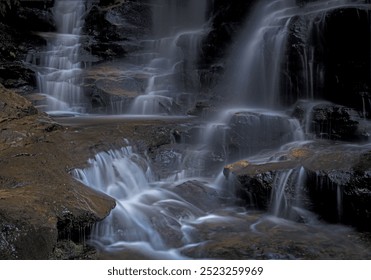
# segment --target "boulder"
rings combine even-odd
[[[227,179],[231,181],[234,186],[236,195],[241,202],[249,208],[256,209],[269,210],[271,207],[271,201],[272,191],[276,186],[274,185],[277,176],[283,176],[283,172],[287,172],[291,170],[299,167],[299,162],[292,160],[286,160],[278,162],[257,164],[251,163],[245,160],[242,160],[225,166],[223,172]],[[289,183],[287,189],[291,187]],[[293,190],[286,190],[291,192]]]
[[[300,139],[301,135],[299,125],[297,121],[283,114],[273,112],[254,110],[246,111],[230,112],[225,124],[216,124],[209,132],[212,136],[210,145],[216,154],[224,153],[224,155],[229,161],[238,158],[244,157],[255,154],[265,149],[277,148],[286,143]]]

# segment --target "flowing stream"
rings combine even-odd
[[[272,155],[305,145],[311,139],[310,132],[295,119],[288,115],[284,106],[280,103],[282,70],[290,24],[294,19],[303,18],[308,29],[301,36],[309,43],[302,56],[305,97],[309,99],[314,98],[314,92],[323,77],[323,67],[312,59],[316,48],[310,42],[311,29],[319,28],[327,13],[339,8],[349,7],[369,9],[364,1],[339,0],[311,2],[301,7],[293,0],[257,1],[241,33],[232,48],[220,90],[228,88],[231,95],[215,117],[200,127],[196,143],[180,143],[188,148],[175,155],[178,163],[170,176],[161,177],[153,172],[151,160],[135,151],[135,143],[123,142],[123,148],[100,153],[90,160],[87,168],[74,170],[72,175],[86,185],[114,197],[118,205],[107,218],[94,227],[90,241],[108,258],[149,258],[154,259],[205,258],[300,258],[301,253],[318,258],[331,258],[336,255],[359,259],[367,256],[367,250],[347,238],[354,232],[346,227],[323,224],[315,215],[306,210],[303,201],[305,195],[302,191],[305,175],[302,167],[281,172],[274,179],[270,210],[266,213],[237,206],[230,182],[223,178],[222,168],[225,164],[241,159],[262,163],[280,160]],[[144,91],[136,97],[130,106],[125,108],[117,106],[114,113],[156,116],[164,115],[177,115],[182,111],[175,105],[181,103],[187,107],[194,102],[198,86],[197,76],[188,75],[187,81],[179,80],[183,73],[195,73],[200,41],[208,29],[206,14],[208,1],[193,0],[183,1],[153,0],[153,37],[143,42],[146,47],[135,56],[136,64],[126,72],[133,75],[144,74],[148,81]],[[77,57],[84,5],[82,1],[59,1],[55,5],[56,24],[60,27],[58,34],[53,36],[43,62],[46,71],[39,75],[40,91],[48,95],[47,111],[61,110],[84,112],[81,90],[76,77],[81,70]],[[218,250],[218,246],[231,246],[232,250],[253,252],[246,255],[240,254],[234,255]],[[294,198],[287,199],[286,188],[289,183],[294,190]],[[187,56],[183,57],[182,47],[188,50]],[[296,222],[299,215],[302,222]],[[294,246],[293,252],[287,249]],[[329,249],[322,253],[324,247]]]

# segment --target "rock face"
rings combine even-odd
[[[208,144],[215,154],[227,159],[229,161],[257,153],[262,150],[274,147],[275,149],[288,142],[297,140],[301,137],[299,123],[294,119],[282,114],[261,110],[239,110],[229,112],[223,123],[217,123],[211,126],[209,133],[212,137]]]
[[[286,104],[293,104],[299,99],[305,99],[310,98],[327,100],[356,110],[365,117],[369,118],[371,108],[369,103],[370,97],[370,38],[371,34],[368,22],[368,12],[362,9],[348,8],[339,8],[326,14],[326,16],[314,18],[312,16],[295,18],[291,23],[286,63],[284,67],[287,73],[282,78],[283,87],[281,100]],[[311,1],[301,1],[303,5]]]
[[[29,92],[35,89],[36,83],[35,76],[33,70],[28,68],[24,63],[29,52],[35,51],[45,45],[45,41],[35,34],[42,31],[45,32],[52,31],[55,29],[50,8],[51,0],[44,3],[40,1],[22,1],[19,5],[15,5],[3,15],[0,15],[0,83],[9,88],[17,89],[21,92]]]
[[[301,206],[316,213],[325,220],[332,222],[339,222],[351,225],[363,230],[370,231],[371,218],[370,214],[371,196],[371,177],[370,146],[355,146],[341,145],[330,147],[323,144],[291,149],[279,154],[278,159],[276,154],[271,157],[280,160],[271,162],[253,163],[246,161],[240,161],[224,167],[224,175],[235,182],[237,196],[243,200],[245,205],[255,208],[273,211],[274,203],[273,193],[278,190],[277,179],[292,174],[283,183],[286,203],[293,205],[296,199],[293,189],[301,187],[305,197],[300,202]],[[294,172],[302,168],[304,175],[304,181],[298,182]]]
[[[347,141],[367,141],[370,135],[371,131],[370,125],[358,112],[351,108],[323,101],[317,101],[317,102],[301,100],[294,105],[294,109],[292,115],[299,120],[306,133],[313,134],[316,138]]]
[[[101,1],[92,6],[88,12],[85,20],[84,33],[90,37],[83,45],[86,50],[98,58],[98,60],[105,59],[110,59],[119,57],[123,57],[130,52],[136,51],[142,48],[140,41],[150,32],[151,20],[150,6],[140,1],[119,1],[112,3],[114,1]]]
[[[343,149],[338,151],[324,152],[310,160],[306,163],[308,191],[313,202],[313,210],[318,213],[325,219],[332,222],[340,222],[352,225],[361,230],[371,231],[371,167],[370,148],[358,151]]]
[[[64,152],[68,145],[62,138],[66,130],[47,117],[38,113],[36,109],[25,99],[0,86],[0,106],[2,107],[0,115],[0,253],[0,259],[46,259],[51,257],[57,245],[57,241],[66,239],[81,243],[93,224],[107,216],[115,204],[112,199],[87,188],[78,182],[73,180],[68,173],[68,166],[72,166],[76,160]]]

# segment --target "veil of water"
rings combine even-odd
[[[220,177],[209,171],[211,164],[207,159],[213,157],[219,161],[219,168],[228,162],[243,158],[262,163],[278,159],[262,153],[272,149],[276,151],[300,147],[306,142],[305,131],[296,120],[286,114],[280,103],[282,70],[290,24],[293,19],[299,17],[306,18],[308,29],[316,28],[328,12],[343,7],[367,8],[363,1],[340,0],[311,2],[301,7],[293,0],[258,1],[239,38],[233,47],[222,86],[228,89],[230,102],[222,108],[216,118],[201,129],[197,145],[185,152],[184,158],[203,159],[203,168],[195,182],[190,164],[180,164],[175,176],[160,179],[151,170],[151,162],[137,154],[130,145],[124,143],[125,148],[98,154],[89,161],[89,168],[73,170],[74,177],[87,185],[110,195],[116,199],[117,205],[108,218],[95,227],[92,234],[92,243],[111,257],[170,258],[203,257],[203,251],[210,253],[214,247],[230,238],[236,241],[242,236],[257,244],[267,242],[273,237],[284,242],[309,240],[312,247],[323,248],[330,240],[336,253],[345,249],[337,246],[347,246],[346,236],[349,230],[341,227],[324,226],[302,204],[303,199],[302,187],[305,177],[302,167],[280,173],[274,178],[273,191],[269,213],[250,212],[234,206],[234,198],[219,185]],[[144,94],[136,98],[128,113],[134,114],[175,114],[177,100],[187,92],[186,84],[179,82],[180,73],[196,63],[199,41],[204,31],[206,5],[207,1],[192,0],[186,1],[155,0],[153,8],[153,39],[145,41],[147,51],[138,54],[138,59],[142,64],[141,72],[148,76],[148,82]],[[304,86],[307,98],[313,98],[316,84],[321,82],[322,68],[313,64],[314,46],[308,46],[302,56],[303,74],[307,82]],[[294,198],[288,198],[285,189],[289,184],[294,190]],[[188,55],[185,59],[179,50],[182,45],[187,43]],[[290,255],[272,255],[268,252],[265,258],[290,258]],[[301,217],[306,223],[296,223],[290,220]],[[309,40],[309,32],[301,36]],[[187,195],[189,190],[193,195]]]
[[[315,49],[322,47],[311,41],[314,29],[321,35],[326,16],[330,12],[340,8],[352,7],[362,9],[369,9],[365,1],[336,0],[328,1],[313,1],[302,6],[297,4],[295,0],[284,0],[266,1],[258,1],[242,33],[232,49],[225,82],[232,95],[233,101],[241,106],[241,102],[250,106],[278,109],[280,105],[281,93],[281,79],[283,74],[282,63],[286,56],[287,38],[290,32],[290,24],[299,18],[304,21],[302,30],[297,35],[305,44],[301,59],[305,84],[301,90],[306,93],[306,98],[314,98],[314,89],[318,86],[314,83],[321,83],[323,78],[323,70],[321,66],[315,65],[314,54]]]
[[[83,92],[78,82],[78,78],[81,72],[81,67],[79,59],[80,37],[80,33],[83,23],[83,15],[85,11],[85,0],[56,0],[53,10],[54,17],[57,29],[57,33],[46,33],[40,34],[48,41],[48,47],[46,53],[40,57],[39,65],[42,69],[38,74],[37,80],[40,92],[46,96],[46,107],[42,109],[52,114],[54,111],[85,112]]]
[[[192,100],[192,96],[190,91],[197,89],[198,84],[197,75],[193,78],[193,70],[196,66],[201,40],[205,32],[207,0],[172,1],[170,0],[154,0],[152,9],[153,19],[153,37],[143,43],[146,45],[144,53],[138,54],[144,66],[143,69],[148,77],[148,82],[144,94],[136,98],[130,110],[131,114],[175,114],[179,112],[175,107],[175,103],[182,103],[180,99],[188,99],[187,106]],[[187,75],[187,80],[184,80],[184,75]]]

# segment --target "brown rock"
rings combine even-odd
[[[0,175],[0,259],[47,259],[52,254],[58,239],[68,238],[78,241],[83,240],[93,224],[107,216],[114,205],[114,201],[108,197],[84,186],[71,178],[67,166],[71,166],[77,161],[74,157],[82,157],[83,153],[77,154],[68,152],[67,143],[71,145],[65,137],[67,129],[57,124],[47,116],[39,114],[30,102],[14,93],[0,86],[0,103],[2,107],[0,117]]]

